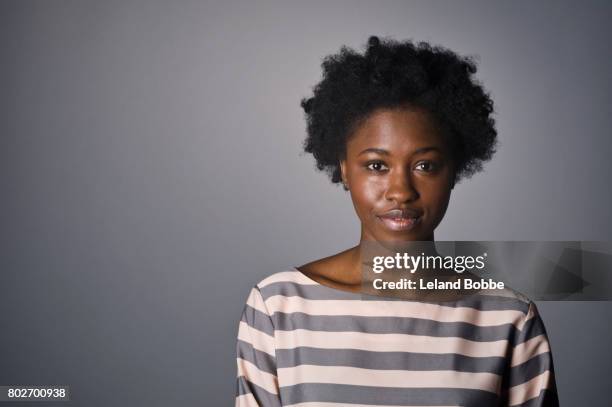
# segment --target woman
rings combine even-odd
[[[360,244],[346,251],[267,277],[251,289],[238,329],[236,406],[422,406],[426,405],[463,406],[552,406],[558,404],[550,349],[546,333],[534,303],[511,290],[450,301],[385,301],[379,297],[364,302],[362,269],[365,247],[370,243],[434,241],[434,232],[445,214],[452,189],[459,180],[481,170],[483,162],[492,158],[496,141],[492,100],[472,75],[477,71],[473,62],[441,47],[370,38],[364,55],[345,47],[323,60],[323,79],[314,89],[314,96],[302,101],[308,124],[308,135],[304,148],[315,157],[318,169],[327,171],[333,183],[342,183],[351,196],[361,227]]]

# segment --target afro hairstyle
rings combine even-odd
[[[472,58],[459,56],[451,50],[423,42],[416,44],[409,40],[401,41],[371,36],[363,54],[345,46],[341,47],[339,52],[325,57],[322,63],[322,79],[313,89],[313,96],[301,100],[307,124],[307,136],[303,145],[304,151],[314,155],[317,169],[326,172],[334,183],[341,182],[340,162],[345,156],[348,137],[370,114],[379,109],[405,107],[421,109],[428,113],[449,144],[453,156],[455,183],[481,170],[483,162],[490,160],[495,151],[497,136],[493,114],[493,101],[479,82],[472,77],[477,68]]]

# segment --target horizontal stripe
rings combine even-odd
[[[241,320],[247,323],[250,327],[254,328],[271,336],[274,336],[274,326],[270,316],[254,308],[249,305],[245,305]]]
[[[274,357],[275,355],[275,347],[274,338],[266,334],[251,327],[246,323],[246,322],[242,321],[239,324],[238,334],[237,339],[249,343],[256,349],[266,353]]]
[[[546,339],[545,335],[540,335],[529,340],[514,347],[512,354],[511,367],[517,366],[538,355],[543,353],[550,352],[549,342]]]
[[[279,295],[287,297],[296,296],[311,300],[348,300],[363,299],[372,300],[395,301],[409,302],[410,301],[386,298],[345,291],[321,285],[316,285],[308,284],[304,285],[296,283],[292,281],[279,281],[260,288],[262,296],[265,300],[272,296]],[[443,302],[413,301],[452,307],[466,307],[481,310],[510,310],[519,311],[525,315],[528,310],[528,304],[516,298],[492,295],[470,295],[462,299],[453,301]]]
[[[534,320],[538,315],[536,306],[533,302],[529,302],[529,307],[527,313],[525,317],[521,322],[521,325],[517,326],[522,332],[524,329],[524,325]]]
[[[351,292],[335,289],[321,285],[303,284],[299,284],[292,281],[279,281],[260,288],[261,293],[264,300],[272,296],[279,295],[290,297],[291,296],[297,296],[313,300],[354,300],[361,297],[360,293]]]
[[[278,369],[278,373],[282,380],[279,384],[284,387],[304,383],[323,383],[362,386],[392,387],[399,388],[438,388],[442,382],[445,388],[456,388],[482,390],[498,394],[501,377],[491,373],[479,373],[448,371],[420,371],[398,370],[379,370],[337,366],[300,365],[295,367]]]
[[[345,403],[310,402],[292,404],[286,407],[342,407],[346,405]],[[371,404],[357,404],[351,403],[350,406],[353,407],[386,407],[377,403],[377,405]],[[423,406],[409,405],[405,404],[397,407],[427,407]],[[436,406],[439,407],[457,407],[455,406]]]
[[[425,319],[405,317],[379,317],[310,315],[298,312],[292,313],[275,312],[273,316],[273,324],[277,330],[288,331],[299,329],[305,329],[313,331],[342,332],[385,333],[401,333],[441,337],[459,337],[475,341],[494,341],[506,339],[513,336],[516,328],[510,324],[494,326],[481,327],[462,322],[442,322]],[[262,324],[260,331],[266,329],[268,322]]]
[[[558,407],[559,403],[558,396],[556,390],[547,389],[543,389],[538,396],[518,405],[512,407]]]
[[[247,299],[246,304],[247,305],[259,311],[264,314],[269,315],[262,297],[261,293],[257,287],[254,287],[251,291]]]
[[[235,402],[235,407],[259,407],[261,406],[257,401],[251,392],[246,394],[243,394],[236,397]]]
[[[312,280],[307,277],[302,273],[296,270],[289,271],[285,271],[276,273],[269,276],[262,280],[256,285],[261,289],[262,289],[271,284],[279,282],[290,282],[302,285],[318,285],[318,283]]]
[[[519,311],[475,311],[469,308],[459,307],[449,307],[418,302],[411,302],[408,307],[406,302],[346,300],[308,300],[298,297],[273,296],[264,301],[272,316],[276,312],[290,313],[301,312],[312,315],[347,315],[381,317],[394,316],[427,319],[443,322],[462,322],[480,326],[495,326],[509,324],[517,325],[525,315]]]
[[[371,386],[355,386],[336,384],[314,383],[304,383],[280,388],[281,398],[284,404],[292,405],[301,402],[319,402],[353,404],[369,404],[385,406],[399,406],[406,405],[407,401],[412,405],[430,406],[453,405],[495,405],[498,398],[494,393],[479,390],[436,388],[394,388],[390,387],[382,388]]]
[[[546,352],[538,355],[521,364],[511,368],[509,375],[509,387],[518,385],[528,381],[548,370],[552,370],[552,358],[550,353]]]
[[[524,407],[535,407],[556,397],[552,360],[545,329],[535,304],[521,294],[510,289],[483,291],[448,302],[422,301],[377,296],[345,291],[323,285],[295,269],[270,275],[251,288],[239,322],[236,346],[238,372],[237,376],[236,407],[266,406],[323,407],[443,406],[512,404]]]
[[[507,341],[503,340],[491,342],[476,342],[458,338],[445,338],[403,334],[373,334],[357,332],[323,332],[303,330],[296,330],[292,331],[276,331],[276,343],[277,349],[290,349],[304,346],[317,348],[340,349],[357,349],[384,352],[405,352],[442,354],[453,353],[476,357],[502,357],[506,355],[507,349]]]
[[[245,342],[241,340],[237,340],[237,357],[248,361],[254,364],[261,370],[267,373],[276,374],[276,361],[272,356],[253,347],[252,344]]]
[[[242,396],[249,394],[253,396],[257,403],[256,406],[277,407],[281,407],[281,403],[278,395],[267,392],[266,390],[249,381],[243,376],[239,376],[237,379],[237,397]],[[251,398],[245,398],[249,400]]]
[[[460,372],[482,372],[497,373],[503,371],[506,365],[506,359],[502,357],[486,357],[478,358],[455,354],[442,354],[399,352],[375,352],[366,350],[346,349],[323,349],[308,347],[299,347],[292,349],[280,349],[276,350],[278,368],[292,367],[303,364],[326,366],[345,366],[383,370],[399,370],[408,369],[417,371],[438,370],[454,370]]]
[[[250,382],[262,388],[272,394],[278,394],[278,381],[275,375],[260,370],[257,366],[250,362],[240,358],[237,358],[237,368],[238,376],[243,376]]]
[[[532,317],[525,322],[520,330],[517,331],[517,337],[514,344],[519,344],[531,339],[537,336],[542,335],[546,333],[542,320],[538,317]]]
[[[509,402],[510,406],[522,404],[531,399],[539,396],[542,389],[548,388],[549,381],[551,374],[550,370],[543,373],[533,378],[529,381],[509,389]]]

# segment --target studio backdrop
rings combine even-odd
[[[429,42],[475,58],[479,78],[494,100],[499,143],[497,154],[484,171],[454,187],[449,210],[435,235],[439,240],[524,241],[612,241],[612,174],[611,3],[603,1],[293,1],[63,1],[5,0],[0,3],[0,310],[0,385],[69,385],[71,406],[228,406],[235,401],[237,324],[250,288],[264,277],[356,245],[360,227],[348,194],[315,169],[313,157],[302,152],[306,129],[300,102],[320,79],[322,56],[337,52],[343,44],[362,52],[369,35]],[[605,301],[538,301],[549,334],[560,400],[563,406],[604,406],[609,404],[609,373],[612,369],[612,304]]]

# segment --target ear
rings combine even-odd
[[[339,162],[342,181],[342,182],[346,184],[347,183],[346,168],[346,160],[341,158]]]
[[[343,189],[346,191],[349,191],[346,166],[346,160],[342,158],[339,162],[341,175],[341,181],[343,185]]]

